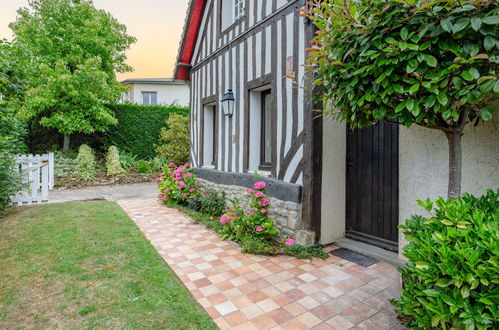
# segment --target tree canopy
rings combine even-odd
[[[39,120],[42,126],[55,128],[67,136],[76,132],[89,133],[105,130],[110,124],[116,124],[116,120],[110,110],[103,103],[118,100],[125,88],[116,80],[116,73],[128,72],[133,69],[126,64],[126,51],[136,39],[127,34],[126,26],[120,23],[107,12],[95,8],[92,0],[29,0],[29,7],[19,9],[17,20],[9,25],[14,33],[14,45],[23,48],[26,60],[30,64],[30,78],[27,89],[18,102],[12,103],[21,118]]]
[[[493,0],[467,1],[450,0],[444,1],[396,0],[389,1],[374,0],[313,0],[310,11],[304,10],[304,15],[311,19],[318,29],[317,35],[312,41],[308,67],[314,73],[313,84],[323,88],[320,98],[325,106],[324,111],[338,120],[346,121],[351,128],[362,128],[384,120],[408,126],[415,124],[443,131],[449,140],[449,197],[454,198],[460,195],[461,179],[461,137],[466,124],[490,120],[495,112],[490,103],[499,91],[498,71],[499,65],[498,41],[499,3]]]

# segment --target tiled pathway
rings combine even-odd
[[[137,224],[158,251],[221,329],[351,329],[387,329],[402,328],[397,321],[389,300],[398,295],[400,282],[398,273],[393,266],[380,262],[370,267],[365,268],[333,256],[326,260],[300,260],[289,257],[267,257],[243,254],[234,243],[221,240],[216,234],[177,210],[168,208],[150,199],[118,202]]]

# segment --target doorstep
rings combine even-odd
[[[394,252],[383,249],[369,244],[357,241],[347,238],[338,239],[334,244],[340,247],[346,248],[351,250],[390,264],[399,267],[403,267],[406,263],[400,259],[398,254]]]

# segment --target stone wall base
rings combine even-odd
[[[279,236],[285,238],[290,237],[294,239],[297,245],[310,246],[315,243],[315,233],[302,229],[302,204],[289,201],[284,201],[270,196],[270,214],[276,225],[279,230]],[[204,179],[198,178],[199,183],[204,187],[210,189],[220,192],[224,192],[226,196],[227,206],[230,207],[230,200],[235,199],[239,199],[243,208],[249,208],[249,200],[244,198],[249,187],[244,187],[236,185],[227,185],[215,183]]]

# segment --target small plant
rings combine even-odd
[[[189,201],[200,195],[198,184],[195,177],[190,168],[190,164],[185,164],[177,167],[173,162],[169,164],[167,169],[156,180],[158,183],[160,193],[157,197],[166,203],[173,202],[180,204],[178,205],[187,206]]]
[[[212,216],[221,216],[226,210],[225,198],[225,194],[209,189],[210,190],[203,191],[199,196],[192,199],[189,204],[189,208],[196,211]]]
[[[166,159],[162,157],[157,156],[149,161],[149,173],[160,173],[162,170],[165,163],[167,163]]]
[[[107,175],[111,177],[119,176],[125,174],[126,172],[122,167],[120,161],[119,151],[117,147],[113,146],[109,147],[108,152],[106,156],[106,163]]]
[[[54,177],[67,177],[75,172],[76,164],[76,160],[77,154],[70,152],[59,151],[55,153],[54,160]]]
[[[96,175],[96,162],[95,155],[93,151],[89,146],[84,144],[80,146],[78,154],[76,161],[75,175],[78,181],[90,181],[94,179]]]
[[[497,329],[499,325],[498,295],[499,291],[499,191],[489,190],[485,196],[478,198],[468,194],[456,200],[446,200],[440,198],[433,202],[429,200],[418,202],[431,215],[427,218],[417,215],[408,220],[401,228],[409,243],[402,251],[409,261],[407,265],[399,270],[402,274],[403,282],[402,297],[397,301],[393,302],[410,328],[425,328],[436,327],[444,329],[452,328],[457,329]]]
[[[189,117],[184,116],[177,114],[171,114],[166,122],[168,128],[163,128],[160,135],[161,143],[157,148],[158,155],[178,164],[182,164],[188,162],[189,156],[189,147],[190,143],[189,128]]]
[[[136,164],[137,170],[137,172],[142,174],[146,174],[150,173],[150,166],[148,161],[144,160],[138,160]]]
[[[128,172],[129,172],[134,168],[136,167],[137,160],[137,156],[133,154],[125,152],[121,151],[123,152],[120,152],[120,162],[122,167]]]

